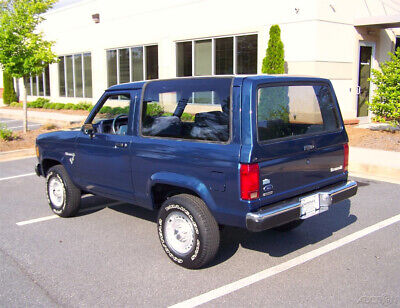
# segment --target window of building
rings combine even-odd
[[[150,46],[143,46],[128,48],[123,48],[107,50],[107,76],[108,86],[129,82],[156,79],[158,78],[158,45],[152,45]]]
[[[340,125],[339,118],[329,87],[322,85],[283,85],[281,86],[270,86],[259,88],[257,94],[257,115],[258,139],[261,141],[267,141],[273,139],[318,133],[326,131],[333,131],[339,129]]]
[[[60,56],[58,65],[59,71],[59,96],[72,97],[92,98],[92,76],[91,57],[91,53],[79,53],[79,54]]]
[[[396,37],[395,48],[395,52],[399,47],[400,49],[400,36],[398,36]]]
[[[177,69],[177,77],[188,76],[220,75],[235,74],[257,74],[257,54],[258,46],[257,42],[258,38],[257,34],[245,35],[196,40],[181,42],[176,43]]]
[[[33,77],[28,78],[27,91],[27,95],[34,96],[50,96],[50,83],[49,66],[47,66],[44,71],[43,73]]]
[[[200,81],[195,79],[166,80],[150,82],[146,87],[143,100],[141,132],[143,136],[173,138],[181,139],[214,141],[221,142],[228,142],[230,133],[230,110],[231,106],[230,93],[232,78],[221,78],[215,79],[205,78]]]

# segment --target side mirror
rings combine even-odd
[[[89,123],[87,123],[83,125],[82,128],[83,133],[90,136],[91,137],[93,137],[94,133],[94,129],[93,124]]]

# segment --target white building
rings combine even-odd
[[[379,63],[388,59],[388,52],[393,52],[400,39],[400,0],[282,0],[278,1],[256,0],[243,1],[231,0],[151,0],[143,1],[121,0],[82,0],[68,5],[56,7],[44,15],[46,20],[41,26],[46,38],[56,42],[54,50],[60,57],[60,63],[52,64],[43,75],[32,79],[28,100],[32,101],[38,96],[48,96],[54,102],[88,101],[95,102],[109,85],[138,80],[184,76],[231,74],[259,74],[267,46],[269,29],[272,24],[279,24],[285,49],[285,58],[289,74],[318,76],[330,79],[334,85],[344,117],[349,120],[358,117],[368,120],[368,111],[365,104],[373,90],[368,80],[371,68],[378,68]]]

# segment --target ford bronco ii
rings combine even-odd
[[[212,260],[217,252],[220,240],[220,226],[228,225],[246,228],[251,231],[261,231],[272,228],[287,231],[299,226],[305,219],[325,211],[331,206],[356,194],[358,183],[348,180],[348,139],[334,91],[329,80],[317,78],[280,76],[252,76],[248,77],[199,77],[120,84],[108,88],[90,113],[81,129],[42,134],[36,139],[39,164],[35,167],[38,175],[46,177],[46,191],[49,204],[53,212],[62,217],[73,216],[79,211],[81,194],[96,194],[158,211],[157,230],[162,248],[172,261],[186,268],[199,268]]]

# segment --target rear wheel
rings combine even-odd
[[[191,269],[200,268],[212,260],[215,256],[219,247],[220,237],[219,228],[217,223],[205,204],[201,199],[195,196],[187,194],[180,194],[167,199],[163,204],[159,212],[158,219],[158,232],[161,244],[165,252],[170,258],[173,261],[179,265]]]
[[[304,221],[305,220],[296,220],[291,222],[290,222],[286,224],[273,228],[275,230],[282,232],[286,232],[294,229],[301,225]]]
[[[81,193],[79,189],[73,184],[68,175],[65,169],[62,165],[56,165],[49,169],[46,178],[46,193],[50,208],[51,208],[54,213],[62,217],[67,217],[74,216],[79,210],[80,205]]]

